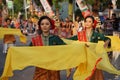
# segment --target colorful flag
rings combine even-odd
[[[48,16],[52,17],[50,16],[54,16],[54,12],[52,11],[51,7],[48,2],[47,0],[40,0],[41,3],[45,11],[48,15]]]
[[[89,15],[90,15],[90,11],[88,7],[85,2],[86,1],[80,0],[76,0],[77,3],[82,13],[83,17],[85,17]]]

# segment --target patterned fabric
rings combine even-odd
[[[36,67],[35,72],[35,74],[33,80],[60,80],[60,77],[59,74],[60,76],[59,71],[53,71],[40,68]]]
[[[43,46],[43,44],[41,36],[37,36],[33,38],[32,39],[32,45],[35,46]]]
[[[90,80],[104,80],[104,78],[101,70],[96,69],[93,75]]]
[[[6,34],[5,36],[4,34],[4,43],[8,44],[9,43],[14,43],[16,40],[14,35],[10,34]]]
[[[59,71],[53,71],[44,69],[37,67],[36,66],[35,73],[33,79],[34,80],[60,80],[60,76]],[[38,36],[37,36],[33,38],[32,39],[32,44],[35,46],[40,46],[47,45],[45,43],[47,42],[42,40],[44,40],[42,35]],[[49,40],[47,40],[48,42],[46,43],[49,43]]]
[[[83,41],[87,42],[86,33],[86,31],[84,30],[79,32],[78,33],[78,39],[79,41]]]

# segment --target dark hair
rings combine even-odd
[[[116,17],[116,14],[114,13],[111,15]]]
[[[93,16],[88,16],[84,19],[85,23],[87,18],[91,18],[93,22],[93,24],[95,20]]]
[[[44,16],[40,17],[40,18],[38,22],[39,27],[40,27],[41,21],[45,19],[47,19],[50,23],[52,25],[51,19],[47,16]]]
[[[8,19],[11,23],[11,19],[10,18],[6,18],[5,20],[7,23]]]
[[[47,19],[50,23],[52,25],[51,19],[47,16],[44,16],[40,17],[40,18],[38,22],[38,27],[39,25],[38,30],[38,34],[41,34],[42,33],[40,25],[42,21],[42,20]]]

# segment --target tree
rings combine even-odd
[[[2,0],[2,2],[5,6],[6,4],[6,0]]]
[[[116,5],[117,3],[117,8],[120,9],[120,0],[117,0]]]
[[[24,5],[24,0],[14,0],[14,9],[15,13],[18,13],[19,11],[23,12],[24,11],[24,7],[23,3]]]
[[[52,0],[52,4],[56,7],[54,8],[56,8],[60,9],[61,7],[59,4],[59,2],[63,2],[65,0]],[[48,0],[50,4],[50,2],[51,0]]]
[[[61,8],[61,4],[60,6],[59,2],[63,2],[65,0],[48,0],[49,3],[52,7],[54,4],[56,16],[60,17],[59,16],[59,9]]]
[[[34,0],[34,1],[37,6],[41,6],[40,0]]]
[[[2,10],[2,4],[0,4],[0,10]]]

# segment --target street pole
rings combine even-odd
[[[26,4],[26,0],[24,0],[24,4],[25,14],[26,21],[27,19],[27,13]]]
[[[76,0],[73,0],[73,21],[75,21],[75,8]]]
[[[14,18],[14,3],[13,1],[12,12],[12,18]]]

